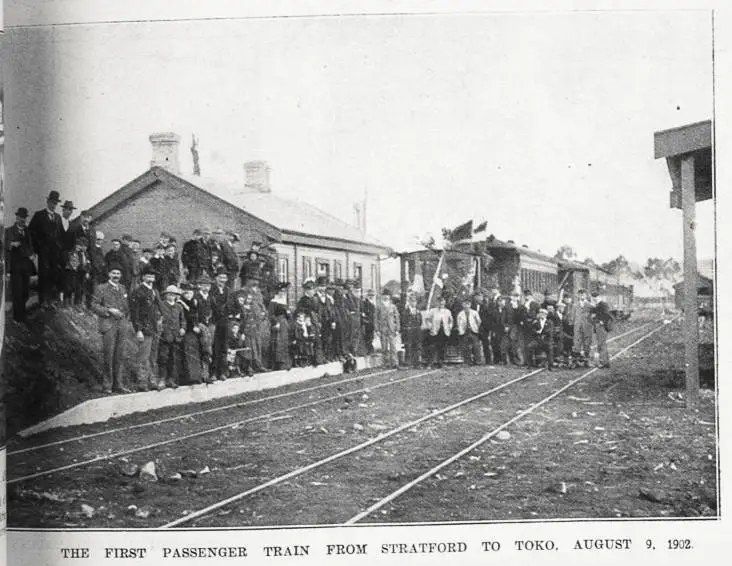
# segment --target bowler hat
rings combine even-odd
[[[157,275],[155,269],[149,264],[147,264],[142,268],[141,273],[142,276],[147,275]]]
[[[111,263],[108,268],[108,272],[115,270],[122,272],[123,271],[121,265],[117,263]]]
[[[189,282],[182,282],[180,285],[180,290],[181,292],[194,290],[193,289],[193,285]]]
[[[65,209],[69,209],[73,210],[77,208],[74,206],[72,201],[68,200],[67,200],[63,203],[62,208]]]
[[[318,276],[316,280],[317,287],[318,286],[326,286],[328,283],[328,278],[325,276]]]
[[[16,216],[23,218],[27,218],[29,214],[27,208],[23,207],[20,207],[16,212]]]
[[[216,274],[217,276],[223,274],[228,275],[228,272],[225,266],[219,266],[216,270]]]
[[[60,202],[60,196],[58,191],[53,190],[52,192],[51,190],[47,199],[48,201],[52,201],[57,203]]]
[[[213,281],[208,274],[208,273],[205,272],[197,279],[196,284],[200,286],[200,285],[205,284],[211,284],[214,282]]]

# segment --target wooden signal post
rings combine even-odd
[[[698,308],[697,285],[697,266],[695,224],[696,202],[713,198],[712,121],[705,121],[654,133],[655,158],[666,158],[672,184],[670,204],[672,208],[681,208],[683,220],[684,270],[684,331],[686,387],[686,404],[688,409],[697,406],[699,394],[699,335],[697,314]]]

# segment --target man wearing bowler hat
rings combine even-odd
[[[15,224],[5,230],[5,251],[6,271],[10,276],[14,320],[23,323],[26,319],[26,304],[28,299],[30,278],[36,271],[32,259],[34,255],[30,233],[26,226],[28,212],[26,208],[22,207],[17,210]]]
[[[38,256],[38,286],[39,304],[43,306],[48,304],[56,298],[61,286],[61,281],[63,257],[63,227],[61,217],[56,211],[61,198],[56,190],[49,192],[45,208],[36,212],[30,221],[29,228],[35,252]]]

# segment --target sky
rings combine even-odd
[[[192,172],[189,144],[193,131],[199,139],[202,175],[243,185],[245,161],[260,159],[270,162],[273,192],[305,200],[354,223],[353,203],[368,195],[368,232],[394,249],[413,249],[417,239],[472,219],[488,221],[488,232],[550,254],[569,243],[581,257],[603,262],[622,254],[641,265],[650,256],[682,258],[681,211],[668,209],[670,180],[664,160],[653,160],[653,132],[712,117],[712,21],[708,11],[640,11],[414,15],[292,18],[265,18],[252,20],[105,24],[7,29],[6,117],[8,177],[7,209],[43,207],[46,194],[54,188],[81,208],[91,206],[150,167],[149,133],[172,130],[183,137],[180,155],[183,172]],[[698,204],[698,256],[713,257],[712,202]]]

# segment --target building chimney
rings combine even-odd
[[[163,133],[155,133],[150,135],[149,138],[152,145],[152,154],[151,167],[160,167],[174,174],[179,174],[180,170],[178,150],[181,138],[177,134],[169,132]]]
[[[270,173],[271,169],[266,161],[251,161],[244,164],[246,177],[245,184],[245,192],[271,193],[270,178]]]

